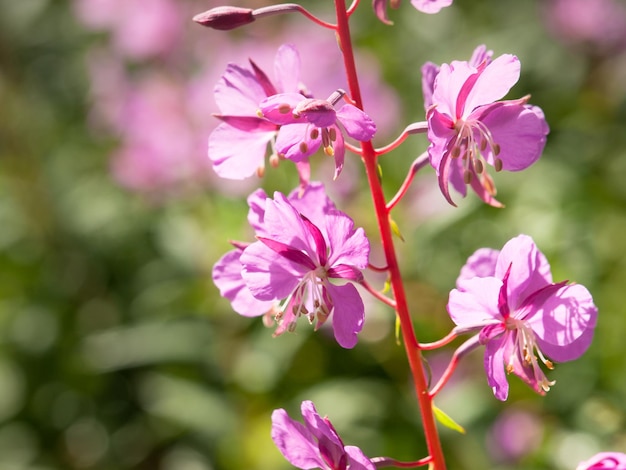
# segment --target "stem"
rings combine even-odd
[[[456,330],[452,330],[450,333],[443,338],[437,341],[430,343],[420,343],[420,348],[423,350],[432,350],[440,348],[448,344],[456,338],[457,338]]]
[[[432,398],[428,390],[427,380],[418,343],[410,316],[403,283],[393,242],[393,237],[384,195],[378,173],[377,155],[371,142],[361,142],[362,157],[372,197],[383,248],[389,270],[392,290],[396,303],[396,311],[400,322],[405,349],[413,378],[431,464],[432,470],[446,470],[445,462],[433,412]],[[343,55],[344,64],[351,98],[355,101],[357,107],[363,110],[361,94],[359,86],[346,9],[345,0],[335,0],[335,5],[337,21],[337,34]]]
[[[383,147],[376,149],[377,154],[380,155],[385,154],[393,150],[399,146],[409,135],[422,133],[426,133],[428,129],[428,125],[427,122],[416,122],[418,123],[413,123],[406,127],[400,135],[392,142]]]
[[[272,5],[254,10],[253,15],[254,13],[255,18],[262,18],[266,16],[271,16],[284,13],[296,12],[300,13],[318,25],[330,29],[336,29],[336,26],[330,23],[324,21],[318,18],[300,5],[292,3],[288,3],[286,4]]]
[[[366,280],[362,280],[360,283],[366,290],[376,298],[391,307],[396,309],[396,302],[392,299],[389,298],[373,288]]]
[[[414,468],[427,465],[433,460],[429,457],[427,457],[414,462],[404,462],[400,461],[387,457],[376,457],[369,460],[377,467],[375,468],[387,467],[391,466],[399,468]]]
[[[405,179],[398,191],[396,195],[387,203],[387,210],[390,212],[406,193],[415,176],[419,170],[425,166],[428,162],[428,153],[424,152],[413,162]]]
[[[437,383],[430,392],[430,396],[433,398],[439,393],[451,377],[460,359],[479,345],[479,338],[477,334],[476,336],[471,338],[461,345],[454,353],[448,366]]]

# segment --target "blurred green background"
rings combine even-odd
[[[261,320],[239,317],[220,296],[211,281],[211,265],[229,248],[228,239],[247,239],[245,196],[258,186],[288,191],[298,184],[294,170],[287,164],[242,184],[220,182],[208,171],[178,172],[183,164],[174,158],[166,169],[177,177],[151,178],[142,186],[122,177],[114,156],[129,139],[124,127],[110,122],[123,117],[130,82],[138,88],[155,73],[183,86],[200,86],[198,94],[179,93],[194,105],[165,139],[168,145],[187,132],[204,144],[214,123],[211,89],[229,59],[223,49],[236,43],[240,57],[261,55],[270,74],[275,45],[293,38],[305,43],[334,40],[329,32],[302,33],[303,17],[273,18],[232,34],[205,30],[189,21],[192,15],[220,3],[173,0],[180,17],[168,16],[178,30],[173,49],[127,53],[99,9],[107,0],[86,2],[81,14],[76,3],[63,0],[0,0],[0,470],[88,469],[258,470],[291,468],[274,447],[269,436],[271,411],[282,406],[297,418],[301,399],[311,399],[330,417],[346,443],[360,446],[368,456],[388,455],[409,461],[424,456],[423,440],[403,349],[395,344],[393,312],[369,302],[365,329],[355,350],[343,350],[323,331],[313,335],[304,321],[293,334],[274,339]],[[521,57],[522,77],[510,96],[532,95],[531,102],[543,108],[552,129],[543,158],[525,172],[494,175],[505,210],[484,207],[472,193],[451,209],[438,194],[433,169],[425,169],[394,214],[406,241],[398,243],[418,335],[425,342],[444,336],[453,325],[445,311],[446,298],[467,256],[482,246],[498,248],[519,232],[531,235],[551,262],[555,280],[569,279],[588,286],[600,311],[594,344],[581,360],[556,366],[548,375],[558,382],[545,397],[537,396],[513,376],[509,401],[498,403],[486,383],[480,351],[468,356],[436,403],[467,429],[466,436],[441,429],[450,469],[570,469],[599,450],[626,450],[626,311],[623,297],[626,281],[626,54],[623,42],[565,37],[548,28],[546,1],[459,1],[436,17],[420,14],[407,3],[389,14],[396,26],[380,24],[365,1],[354,16],[355,43],[387,84],[372,87],[380,109],[393,109],[389,127],[423,119],[420,67],[427,59],[437,63],[468,59],[476,45],[484,43],[498,55],[511,52]],[[364,226],[376,246],[376,230],[361,168],[354,158],[336,183],[327,164],[314,164],[315,178],[326,181],[339,206]],[[381,160],[387,195],[392,196],[413,159],[426,148],[426,140],[418,136]],[[138,34],[152,7],[139,0],[124,0],[137,6],[135,13],[118,11],[118,22],[131,21],[130,36]],[[338,54],[332,47],[302,61],[313,66]],[[432,371],[440,370],[451,351],[427,355]],[[331,6],[311,1],[305,5],[328,19]],[[182,152],[197,163],[205,161],[204,148]],[[162,128],[147,126],[148,140],[163,138]],[[387,130],[375,143],[382,146],[394,133]],[[160,110],[172,118],[170,97]],[[152,161],[149,144],[140,157]]]

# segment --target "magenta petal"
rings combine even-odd
[[[336,113],[337,119],[342,125],[345,128],[347,135],[359,141],[364,142],[371,140],[376,131],[376,125],[370,117],[358,108],[350,104],[344,104]]]
[[[265,156],[267,145],[274,135],[275,131],[264,133],[251,133],[242,131],[223,123],[213,130],[209,138],[208,155],[213,164],[213,168],[218,175],[224,178],[235,179],[243,179],[255,174],[258,168],[264,166]]]
[[[346,284],[342,286],[337,286],[326,282],[326,287],[332,300],[334,307],[332,317],[333,327],[335,338],[339,345],[347,349],[353,348],[357,342],[357,334],[361,331],[364,321],[364,305],[360,295],[354,285],[350,284]]]
[[[388,25],[393,25],[393,22],[389,20],[386,11],[388,0],[373,0],[372,6],[375,13],[378,18],[384,23]]]
[[[475,277],[491,277],[495,275],[496,264],[500,251],[487,248],[481,248],[474,252],[468,259],[466,263],[462,268],[459,276],[456,282],[457,288],[461,290],[465,290],[463,286],[464,282]]]
[[[271,436],[275,444],[279,450],[288,461],[297,468],[304,469],[324,468],[325,464],[321,458],[315,441],[310,431],[302,424],[291,419],[284,409],[277,409],[272,414],[272,425]]]
[[[435,14],[439,12],[443,8],[447,7],[451,5],[453,0],[411,0],[411,4],[419,11],[423,13],[430,14]]]
[[[325,217],[330,211],[335,209],[334,203],[327,196],[323,183],[319,182],[312,182],[303,189],[298,188],[291,192],[288,196],[289,201],[295,209],[307,218],[318,227],[323,227],[325,223]]]
[[[536,313],[528,319],[528,323],[536,334],[542,351],[553,360],[560,362],[568,361],[576,359],[582,355],[590,345],[597,319],[597,309],[589,292],[584,286],[577,284],[562,286],[555,294],[551,296],[537,308]]]
[[[247,201],[249,208],[247,219],[250,225],[258,235],[264,235],[264,218],[267,195],[263,189],[258,189],[248,196]]]
[[[510,171],[517,171],[522,170],[533,164],[542,154],[549,129],[542,111],[536,107],[518,104],[506,104],[499,106],[494,106],[493,110],[485,114],[481,120],[491,131],[494,142],[500,146],[500,152],[497,157],[502,161],[503,169]],[[489,147],[483,156],[493,165],[494,157]]]
[[[520,235],[506,242],[501,251],[496,264],[496,277],[502,278],[511,264],[511,271],[509,281],[509,292],[508,301],[511,309],[517,309],[529,295],[553,283],[548,261],[535,244],[532,238],[526,235]]]
[[[433,102],[433,90],[436,76],[439,72],[440,68],[439,66],[431,62],[427,62],[421,67],[422,81],[422,90],[424,102],[424,107],[426,111],[432,106]]]
[[[507,334],[500,337],[490,340],[486,345],[484,360],[485,369],[489,386],[491,387],[496,398],[502,401],[506,400],[508,396],[509,385],[508,383],[504,365],[505,362],[504,357],[505,343],[508,339]]]
[[[312,401],[302,401],[301,408],[301,413],[305,422],[305,425],[312,435],[320,441],[325,440],[339,449],[342,454],[343,452],[343,443],[328,420],[321,418]]]
[[[315,139],[311,137],[311,131],[316,128],[308,123],[298,123],[285,125],[281,127],[275,142],[275,148],[280,155],[297,163],[314,153],[319,149],[322,141],[319,131]]]
[[[496,323],[503,320],[498,309],[498,297],[502,281],[492,277],[486,278],[475,278],[465,281],[464,286],[465,290],[461,291],[457,289],[453,289],[450,293],[447,309],[454,323],[461,327],[472,326],[482,326],[488,323]]]
[[[335,165],[335,170],[333,180],[337,179],[343,169],[345,157],[345,144],[343,135],[337,126],[333,126],[336,130],[336,139],[333,144],[333,148]]]
[[[371,462],[371,460],[364,455],[360,448],[353,446],[345,446],[344,450],[348,454],[349,458],[349,470],[376,470],[377,467]]]
[[[325,230],[328,235],[331,254],[329,261],[330,265],[344,264],[355,266],[362,269],[367,268],[369,261],[370,244],[362,228],[354,229],[354,224],[351,218],[345,214],[338,211],[327,215],[325,225]]]
[[[274,67],[274,71],[277,81],[281,84],[281,88],[284,93],[294,93],[298,92],[300,81],[300,75],[301,63],[299,54],[295,46],[291,44],[284,44],[278,49],[275,60]]]
[[[428,114],[428,131],[427,133],[430,144],[428,148],[429,159],[432,166],[437,170],[441,165],[441,161],[448,152],[448,148],[451,144],[452,139],[456,138],[456,133],[454,129],[454,123],[449,116],[441,113],[437,109],[433,109]]]
[[[617,452],[602,452],[595,455],[586,461],[580,463],[575,470],[621,470],[626,469],[626,454]]]
[[[243,267],[242,275],[247,287],[255,298],[266,301],[283,299],[289,296],[296,287],[306,270],[299,265],[279,256],[271,249],[261,242],[255,242],[246,248],[239,259]]]
[[[242,268],[240,261],[241,250],[232,250],[219,259],[213,268],[213,281],[218,288],[221,295],[231,301],[232,308],[239,314],[250,317],[262,315],[273,307],[273,302],[269,301],[261,301],[254,298],[246,286],[241,274]]]
[[[494,60],[486,66],[478,78],[465,100],[464,112],[463,116],[466,117],[476,108],[483,105],[492,103],[504,97],[519,79],[521,66],[518,58],[510,54],[504,54]]]
[[[216,102],[222,114],[227,115],[254,116],[258,105],[266,96],[265,91],[253,73],[247,69],[241,67],[234,64],[228,64],[226,70],[218,82],[215,87],[214,94]]]
[[[268,97],[261,101],[258,107],[265,118],[277,125],[284,125],[299,122],[292,114],[293,109],[302,101],[307,98],[298,93],[283,93]]]

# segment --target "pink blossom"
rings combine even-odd
[[[264,117],[276,124],[281,126],[276,142],[276,148],[280,156],[298,162],[313,154],[322,146],[327,155],[335,158],[335,178],[339,175],[344,165],[345,148],[343,132],[359,141],[370,141],[376,130],[374,122],[361,110],[350,104],[344,104],[339,110],[335,110],[332,97],[328,100],[311,99],[297,93],[287,93],[272,96],[264,100],[260,105],[260,109]]]
[[[548,380],[540,367],[540,361],[550,370],[554,366],[547,357],[563,362],[573,360],[582,355],[590,345],[597,318],[597,310],[587,289],[579,284],[553,283],[549,264],[530,237],[521,235],[506,243],[501,251],[490,253],[483,249],[469,259],[457,284],[458,288],[451,291],[448,306],[448,311],[459,333],[479,330],[479,343],[485,345],[485,365],[488,381],[497,399],[506,400],[508,393],[508,384],[505,373],[515,373],[540,394],[546,393],[555,382]],[[493,264],[490,270],[487,265],[490,259]],[[470,277],[473,271],[476,277]]]
[[[328,418],[320,417],[312,401],[303,401],[301,407],[301,411],[305,425],[290,418],[285,409],[277,409],[272,414],[272,428],[271,435],[274,442],[285,458],[295,467],[305,470],[317,468],[324,470],[376,470],[375,466],[363,453],[357,446],[345,446]]]
[[[332,208],[332,204],[319,204],[315,209],[299,211],[288,198],[276,192],[273,199],[266,199],[264,208],[258,212],[262,230],[257,230],[257,241],[244,249],[239,260],[242,265],[242,278],[254,298],[263,301],[279,301],[280,307],[276,318],[278,325],[275,335],[294,330],[298,317],[305,316],[318,328],[332,315],[335,338],[342,347],[351,348],[356,344],[358,332],[362,329],[364,320],[364,305],[359,293],[350,282],[360,282],[363,278],[361,270],[368,266],[369,244],[362,228],[355,229],[352,220],[344,213]],[[340,285],[335,281],[344,281]]]
[[[436,14],[442,9],[451,5],[454,0],[411,0],[411,4],[420,12],[430,14]],[[390,3],[392,8],[397,8],[400,6],[401,0],[373,0],[373,9],[378,18],[384,23],[389,25],[394,24],[388,19],[387,12],[387,7]]]
[[[260,68],[251,61],[250,68],[241,67],[230,63],[215,88],[215,99],[220,110],[217,117],[223,121],[211,134],[209,138],[208,154],[216,173],[222,177],[232,179],[242,179],[263,171],[267,146],[276,136],[278,129],[277,125],[264,118],[257,115],[258,106],[266,97],[277,94],[277,88]],[[299,79],[300,60],[297,50],[292,45],[283,45],[278,50],[275,61],[275,72],[279,90],[295,92],[302,89]]]
[[[581,462],[577,467],[576,470],[626,470],[626,454],[618,452],[600,452],[585,462]]]
[[[549,130],[542,111],[537,107],[526,104],[529,97],[508,101],[499,101],[519,79],[520,65],[516,56],[505,54],[493,60],[484,47],[477,49],[471,62],[456,61],[441,66],[432,85],[432,92],[428,87],[430,80],[424,80],[425,101],[431,103],[427,113],[430,162],[437,172],[440,189],[448,202],[454,205],[449,193],[448,185],[452,184],[459,193],[466,196],[466,186],[470,185],[483,201],[494,206],[502,206],[495,198],[496,190],[492,179],[486,171],[486,165],[491,165],[497,170],[519,171],[526,168],[536,161],[542,153]],[[426,73],[433,74],[433,66],[427,64]]]

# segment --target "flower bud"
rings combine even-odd
[[[255,21],[252,9],[246,8],[227,6],[220,6],[198,14],[193,17],[194,21],[204,26],[219,30],[231,30]]]

